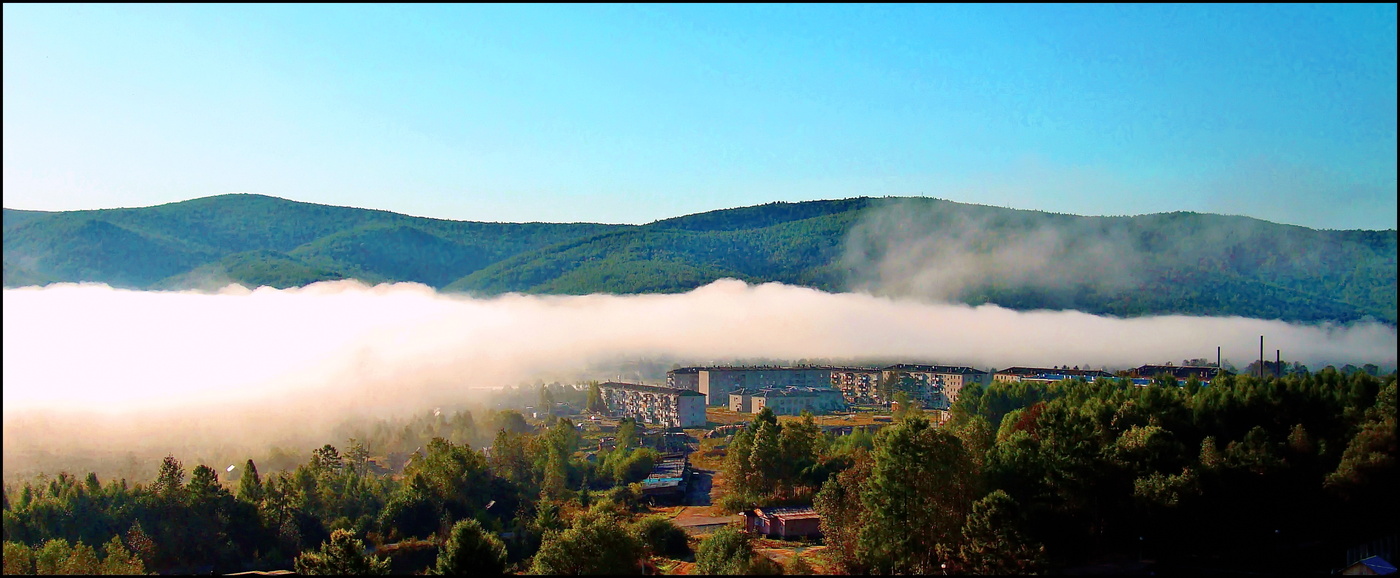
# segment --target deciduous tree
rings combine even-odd
[[[305,551],[295,559],[294,564],[297,573],[311,575],[385,575],[389,573],[390,563],[388,559],[382,559],[364,554],[364,543],[347,530],[335,530],[328,541],[316,551]]]
[[[506,566],[506,550],[501,540],[492,533],[486,531],[475,518],[457,521],[453,526],[448,539],[440,551],[435,565],[432,569],[433,574],[444,575],[495,576],[504,574]]]
[[[860,550],[870,554],[874,569],[886,573],[913,573],[928,574],[940,571],[938,549],[954,545],[960,540],[959,531],[976,495],[977,485],[972,461],[956,436],[934,428],[923,417],[910,417],[882,431],[876,447],[871,475],[860,496],[870,519],[858,541]]]
[[[616,520],[605,514],[589,512],[580,515],[569,529],[546,536],[532,564],[531,572],[541,574],[640,574],[643,549],[641,544]]]

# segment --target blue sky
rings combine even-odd
[[[923,195],[968,202],[1082,214],[1134,214],[1180,210],[1239,214],[1320,228],[1396,228],[1396,6],[1328,6],[279,6],[5,5],[3,9],[3,204],[10,208],[57,210],[149,205],[230,192],[254,192],[305,201],[385,209],[417,215],[470,220],[643,222],[700,211],[780,200]]]

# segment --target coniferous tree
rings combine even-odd
[[[344,465],[344,461],[336,447],[326,443],[324,446],[313,451],[313,455],[310,464],[315,472],[319,474],[331,474],[338,473]]]
[[[262,482],[254,461],[251,458],[246,461],[244,471],[240,479],[237,497],[242,500],[255,504],[261,501],[263,494]]]
[[[148,536],[142,527],[139,520],[136,520],[125,534],[125,542],[129,547],[132,552],[145,566],[149,567],[155,560],[157,550],[155,542]]]
[[[8,575],[30,575],[35,574],[34,551],[22,542],[6,541],[3,546],[3,574]]]
[[[172,455],[168,455],[163,460],[153,488],[158,495],[168,499],[175,498],[183,488],[185,472],[180,461]]]
[[[367,474],[369,452],[365,445],[355,438],[350,438],[347,442],[347,449],[343,456],[345,464],[351,472],[362,477]],[[463,443],[468,443],[471,441],[465,439]]]
[[[192,500],[196,501],[211,499],[220,493],[223,489],[219,482],[217,473],[209,466],[201,464],[194,469],[186,489]]]
[[[111,540],[104,545],[104,557],[101,563],[101,573],[107,575],[132,575],[145,574],[145,568],[140,558],[126,548],[117,536],[113,536]]]
[[[958,547],[955,565],[958,571],[975,574],[1031,574],[1040,572],[1044,563],[1044,546],[1034,544],[1019,531],[1020,522],[1017,503],[1003,491],[996,490],[974,503],[962,529],[962,544]]]

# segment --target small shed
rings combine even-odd
[[[742,512],[745,530],[754,533],[782,538],[820,536],[820,516],[810,507],[797,507],[758,508],[750,512]]]

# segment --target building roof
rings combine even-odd
[[[1183,366],[1161,365],[1144,365],[1131,371],[1135,377],[1151,378],[1161,374],[1167,374],[1179,378],[1188,378],[1192,376],[1211,378],[1219,373],[1219,368],[1204,366]]]
[[[606,382],[600,384],[600,388],[622,389],[641,392],[670,395],[691,396],[705,396],[702,393],[692,390],[659,386],[614,382]]]
[[[825,366],[699,366],[695,367],[678,368],[667,372],[672,374],[679,373],[695,373],[701,371],[830,371],[837,368]]]
[[[1394,565],[1379,556],[1372,556],[1356,562],[1353,566],[1357,564],[1364,565],[1377,575],[1387,575],[1396,573],[1397,570]]]
[[[759,516],[768,517],[772,517],[785,520],[820,518],[819,514],[810,506],[786,506],[788,507],[760,508],[754,510]]]
[[[900,363],[886,367],[884,370],[889,371],[914,371],[930,373],[957,374],[985,374],[986,372],[969,367],[963,366],[949,366]]]
[[[1017,366],[998,371],[997,373],[1001,374],[1023,376],[1046,375],[1061,375],[1075,377],[1086,377],[1090,376],[1099,377],[1115,377],[1110,373],[1102,370],[1088,369],[1048,368],[1026,367]]]

